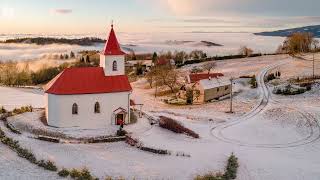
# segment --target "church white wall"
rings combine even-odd
[[[107,76],[124,75],[125,73],[125,68],[124,55],[110,55],[106,56],[102,54],[100,54],[100,67],[103,67],[104,69],[105,75]],[[113,71],[113,62],[116,61],[117,63],[117,71]]]
[[[91,94],[77,95],[62,95],[46,94],[47,109],[46,107],[48,125],[56,127],[70,127],[93,128],[101,128],[115,125],[115,119],[113,111],[121,107],[128,111],[129,103],[129,92],[121,92],[119,93]],[[76,115],[72,114],[72,106],[75,102],[78,106],[78,114]],[[100,102],[100,113],[94,113],[94,106],[96,102]],[[129,123],[129,115],[126,115],[125,123]]]

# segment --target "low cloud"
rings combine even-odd
[[[69,14],[73,12],[73,10],[71,9],[55,9],[51,10],[52,13],[59,14]]]

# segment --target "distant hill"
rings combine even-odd
[[[295,28],[280,30],[276,31],[266,32],[254,33],[255,35],[270,36],[275,36],[286,37],[292,34],[292,33],[301,32],[308,32],[312,33],[315,37],[320,38],[320,25],[315,25],[313,26],[308,26]]]
[[[56,44],[67,44],[76,45],[87,46],[91,46],[97,43],[104,43],[105,41],[105,40],[98,38],[93,37],[89,37],[77,39],[56,38],[42,37],[36,37],[34,38],[22,38],[10,39],[0,42],[1,43],[20,43],[35,44],[39,45]]]

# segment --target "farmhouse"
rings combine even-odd
[[[217,99],[223,96],[230,94],[231,90],[231,81],[224,77],[222,73],[213,73],[207,74],[209,73],[201,74],[189,74],[186,78],[188,84],[185,84],[187,85],[181,87],[179,93],[176,95],[180,98],[185,99],[188,101],[187,95],[187,91],[192,91],[193,93],[192,97],[193,99],[193,103],[202,103],[216,99]]]
[[[130,119],[130,96],[132,89],[125,72],[124,52],[121,49],[118,42],[112,25],[108,39],[103,50],[100,54],[100,67],[67,68],[47,84],[45,88],[46,110],[46,116],[48,125],[56,127],[70,127],[93,128],[98,128],[119,125],[119,123],[129,123]]]
[[[223,96],[230,94],[231,90],[231,84],[230,80],[222,77],[218,77],[214,78],[209,77],[208,79],[203,79],[199,81],[195,84],[196,88],[196,89],[200,90],[200,98],[199,96],[200,101],[205,102],[215,99],[217,99]]]

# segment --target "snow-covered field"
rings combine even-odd
[[[133,99],[144,104],[143,110],[152,115],[156,116],[163,115],[174,118],[200,135],[200,139],[195,139],[182,135],[175,134],[156,126],[151,127],[145,119],[139,120],[137,124],[126,127],[133,135],[141,140],[145,145],[177,152],[184,152],[192,157],[179,157],[174,155],[166,156],[153,154],[141,151],[122,142],[102,144],[56,144],[35,140],[22,135],[18,136],[5,129],[8,135],[20,141],[22,145],[30,149],[40,158],[50,159],[56,162],[59,167],[76,168],[87,166],[96,176],[103,178],[107,176],[143,179],[192,179],[195,175],[213,171],[223,171],[228,156],[233,152],[239,159],[240,165],[237,180],[312,180],[320,178],[320,159],[319,155],[320,145],[320,131],[318,123],[320,116],[320,92],[319,85],[313,87],[312,91],[296,96],[281,96],[272,95],[263,80],[263,76],[270,70],[274,68],[284,69],[283,76],[287,79],[286,66],[293,66],[296,62],[287,57],[279,56],[270,56],[266,57],[224,61],[218,62],[217,71],[222,71],[228,76],[256,74],[259,85],[259,89],[253,90],[239,86],[243,91],[236,96],[234,101],[236,113],[232,114],[225,113],[229,106],[229,99],[204,105],[183,107],[171,106],[162,103],[159,98],[155,99],[150,89],[145,89],[142,81],[134,84]],[[42,94],[33,90],[24,90],[0,87],[0,103],[10,108],[24,104],[43,106]],[[27,164],[20,172],[9,174],[10,178],[15,179],[28,168],[34,167]],[[40,177],[55,177],[43,172],[38,172]],[[0,167],[8,161],[0,156]],[[11,153],[0,144],[0,150],[4,149],[4,153]],[[11,171],[10,164],[1,170]],[[20,160],[17,156],[11,154],[16,160]],[[290,76],[294,75],[291,69]],[[19,98],[7,98],[16,96]]]

